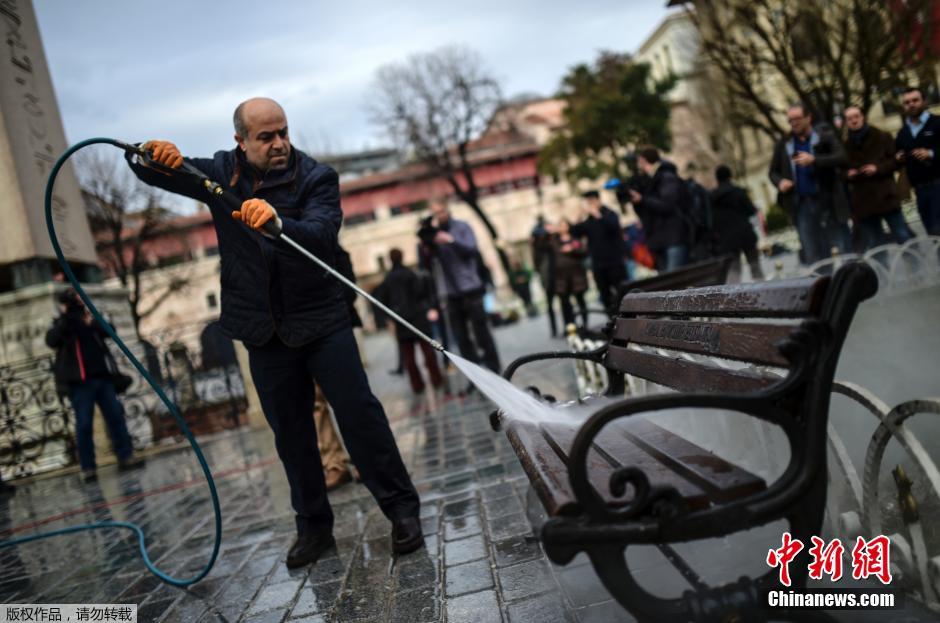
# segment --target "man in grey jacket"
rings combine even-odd
[[[847,223],[850,212],[847,193],[841,177],[841,169],[847,162],[844,148],[830,125],[821,123],[814,127],[812,115],[804,104],[790,106],[787,112],[791,133],[778,141],[775,147],[768,176],[778,190],[778,204],[787,210],[795,224],[799,235],[804,263],[810,264],[830,256],[830,247],[836,247],[842,253],[849,253],[851,241]]]
[[[489,326],[483,304],[485,285],[481,276],[481,259],[474,233],[468,223],[451,217],[448,207],[442,201],[434,200],[431,204],[431,217],[425,221],[419,234],[423,259],[430,264],[436,275],[440,298],[446,300],[447,316],[462,356],[475,363],[480,361],[479,352],[483,351],[483,363],[494,372],[501,373],[501,367],[498,354]],[[474,339],[469,338],[471,327]]]

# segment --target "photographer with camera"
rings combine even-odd
[[[614,314],[619,300],[619,291],[621,283],[626,279],[623,236],[618,215],[602,203],[598,190],[590,190],[582,193],[583,205],[586,218],[570,226],[570,233],[575,238],[587,238],[588,244],[587,248],[591,263],[591,269],[604,309],[610,314]]]
[[[76,415],[76,435],[82,480],[89,483],[97,478],[93,438],[94,407],[97,402],[103,415],[118,463],[118,467],[121,471],[142,467],[144,460],[133,456],[132,442],[124,417],[124,409],[117,397],[115,379],[120,377],[114,360],[104,341],[108,334],[94,320],[75,291],[70,288],[58,296],[61,314],[54,321],[45,338],[46,344],[56,350],[54,371],[57,388],[61,394],[68,395]]]
[[[418,232],[422,261],[434,274],[440,301],[445,299],[448,319],[458,344],[461,356],[474,363],[480,362],[479,351],[483,351],[483,364],[498,374],[502,372],[499,357],[490,329],[483,303],[486,286],[481,276],[481,257],[474,233],[468,223],[451,217],[448,207],[440,200],[433,200],[430,205],[431,216],[424,219]],[[472,327],[473,341],[469,335]]]

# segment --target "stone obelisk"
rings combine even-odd
[[[9,451],[0,465],[4,479],[33,474],[69,465],[73,461],[63,436],[55,431],[64,424],[49,364],[53,352],[43,343],[46,331],[59,311],[56,294],[67,286],[52,279],[59,268],[46,227],[44,207],[45,186],[52,167],[67,144],[31,0],[0,0],[0,23],[6,38],[0,54],[0,371],[10,399],[0,411],[0,447]],[[71,165],[65,166],[58,175],[53,197],[53,220],[61,249],[91,296],[124,337],[135,338],[125,291],[92,283],[100,280],[96,251],[79,185]],[[106,458],[108,446],[102,443],[98,460]]]
[[[29,0],[0,0],[0,21],[4,28],[6,43],[0,57],[0,188],[4,189],[0,196],[0,291],[8,291],[47,281],[51,278],[49,261],[54,255],[44,222],[43,201],[45,184],[54,162],[67,146],[33,8]],[[65,255],[81,269],[97,264],[95,249],[75,174],[69,166],[58,175],[53,201],[53,214],[58,237]]]

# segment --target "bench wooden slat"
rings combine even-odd
[[[691,509],[700,509],[763,490],[766,485],[761,478],[725,461],[697,445],[662,428],[642,416],[637,416],[611,425],[597,438],[588,458],[588,473],[591,484],[613,508],[624,501],[613,499],[609,491],[610,476],[621,466],[636,466],[646,474],[652,485],[671,486],[677,490]],[[574,516],[582,512],[570,486],[568,457],[577,432],[575,427],[553,423],[541,425],[526,421],[512,420],[506,424],[506,433],[522,462],[522,466],[550,516]]]
[[[619,465],[615,462],[607,461],[594,446],[588,453],[588,478],[593,487],[610,502],[609,489],[610,478]],[[560,424],[552,423],[541,426],[543,437],[570,470],[570,452],[577,432],[577,428]],[[569,485],[570,491],[570,480],[565,480]],[[571,497],[575,498],[572,490]]]
[[[601,449],[597,456],[606,458],[606,480],[600,484],[592,478],[592,483],[601,495],[609,502],[613,501],[609,491],[609,476],[618,468],[624,466],[636,466],[645,473],[653,485],[668,485],[673,487],[684,497],[691,508],[703,508],[709,505],[708,492],[701,487],[666,467],[663,462],[629,437],[609,426],[595,441],[595,447]],[[558,443],[562,445],[570,452],[576,432],[553,428],[549,430]],[[643,416],[635,416],[639,420]]]
[[[627,314],[706,316],[791,317],[807,316],[818,312],[830,280],[828,277],[784,280],[734,286],[717,286],[665,292],[636,292],[627,295],[621,302],[620,311]]]
[[[637,351],[618,346],[610,345],[605,360],[606,366],[619,372],[631,374],[680,391],[713,393],[724,392],[752,392],[762,389],[780,381],[779,378],[761,376],[743,371],[729,370],[700,364],[678,357],[671,357]]]
[[[662,462],[667,473],[679,474],[705,491],[712,501],[727,502],[741,496],[756,493],[765,489],[767,485],[763,479],[723,459],[680,436],[672,433],[643,416],[637,416],[612,424],[611,428],[619,431],[652,456]]]
[[[672,271],[664,272],[643,279],[622,282],[620,288],[623,295],[632,291],[649,292],[725,284],[733,257],[729,256],[716,259],[711,259],[681,267]]]
[[[514,449],[532,485],[543,504],[549,516],[574,515],[580,511],[571,489],[566,465],[553,449],[547,444],[538,426],[534,423],[522,420],[513,419],[508,421],[505,427],[507,437]]]
[[[618,318],[613,333],[613,339],[730,359],[787,367],[788,362],[773,344],[788,337],[795,327],[790,325],[731,322],[713,322],[639,318]]]
[[[522,460],[523,468],[550,515],[575,515],[581,512],[570,485],[568,474],[568,457],[577,429],[561,425],[537,425],[529,421],[510,420],[506,426],[507,436],[520,458],[530,456],[532,460]],[[595,449],[588,454],[589,480],[599,492],[607,493],[610,479],[616,467],[602,457]],[[524,448],[524,453],[520,452],[520,446]]]

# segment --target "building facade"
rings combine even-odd
[[[710,112],[708,99],[702,89],[703,71],[699,51],[699,37],[694,25],[685,12],[677,12],[667,16],[646,40],[641,43],[634,57],[637,62],[647,63],[650,67],[650,79],[660,81],[672,76],[676,77],[676,84],[666,97],[670,105],[669,125],[672,143],[666,157],[675,163],[683,177],[693,177],[702,184],[709,185],[713,182],[712,171],[722,161],[715,126],[710,123]]]
[[[672,107],[670,125],[674,145],[667,156],[678,164],[681,175],[689,176],[688,163],[697,163],[693,176],[706,187],[714,186],[713,167],[722,162],[737,172],[736,182],[747,188],[756,206],[763,211],[776,202],[777,191],[767,177],[775,140],[755,128],[736,127],[729,122],[720,97],[722,78],[708,62],[701,50],[701,38],[688,11],[694,10],[694,3],[686,0],[672,0],[666,4],[678,8],[666,17],[638,48],[636,59],[651,64],[651,74],[656,80],[673,73],[679,80],[669,97]],[[868,114],[869,123],[892,133],[900,128],[902,121],[896,97],[890,93],[873,105]],[[785,111],[790,102],[786,98],[787,87],[773,75],[767,75],[757,90],[770,94],[773,106],[780,111],[781,126],[786,127]],[[939,104],[932,107],[934,114],[940,110]]]

